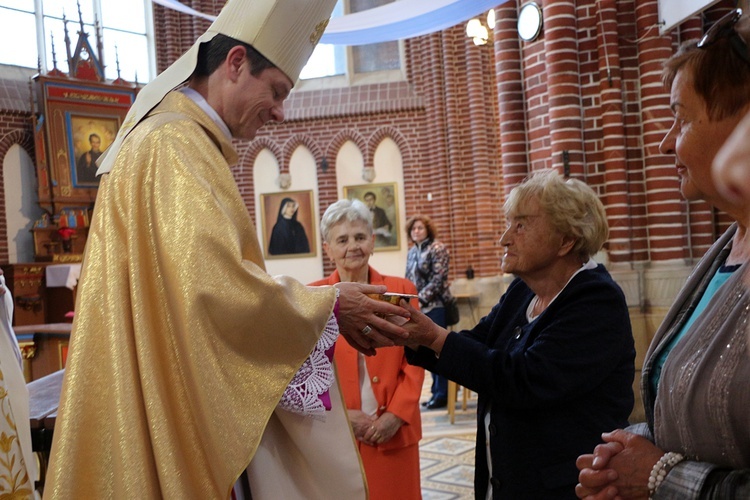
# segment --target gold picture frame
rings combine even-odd
[[[349,186],[344,186],[344,197],[351,200],[356,199],[364,202],[370,209],[373,214],[373,227],[375,234],[375,249],[380,251],[399,250],[401,239],[401,228],[398,201],[397,183],[382,183],[380,184],[369,184]]]
[[[261,215],[261,224],[263,239],[263,248],[265,259],[275,259],[309,257],[317,255],[316,216],[312,190],[301,191],[266,193],[260,195]]]

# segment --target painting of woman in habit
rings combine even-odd
[[[309,242],[303,226],[297,219],[297,214],[299,207],[299,203],[291,198],[286,197],[281,200],[276,222],[273,228],[269,243],[268,251],[270,255],[299,254],[310,253],[310,248]]]

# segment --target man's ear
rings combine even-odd
[[[225,69],[226,69],[228,78],[232,81],[236,81],[239,77],[243,63],[248,62],[246,49],[241,45],[236,45],[228,52],[225,61]]]

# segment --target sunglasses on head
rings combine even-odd
[[[696,48],[705,49],[724,37],[728,37],[732,48],[744,61],[750,64],[750,56],[747,43],[735,29],[735,26],[742,16],[743,10],[739,8],[732,11],[721,18],[712,25],[698,43]]]

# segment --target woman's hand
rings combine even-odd
[[[580,498],[591,499],[597,499],[616,498],[625,500],[636,499],[647,499],[649,495],[648,482],[651,471],[655,464],[665,452],[643,437],[621,430],[617,430],[602,435],[605,444],[597,447],[589,465],[587,457],[592,455],[582,455],[576,465],[584,466],[579,475],[580,484],[576,488],[576,493]],[[602,480],[613,476],[610,471],[614,472],[617,477],[608,483]],[[602,471],[604,475],[590,471]]]
[[[619,443],[604,443],[596,446],[593,454],[580,455],[576,461],[576,465],[579,470],[579,483],[575,489],[577,496],[582,499],[594,500],[603,499],[614,499],[617,495],[617,489],[613,484],[618,477],[616,470],[608,468],[610,459],[625,448]]]
[[[438,354],[441,352],[446,338],[449,332],[436,324],[428,317],[402,299],[401,303],[409,313],[411,317],[410,321],[402,326],[409,332],[409,338],[405,345],[414,348],[421,345],[426,347]]]
[[[375,418],[368,415],[359,410],[351,409],[347,410],[350,423],[355,437],[358,441],[362,441],[370,444],[365,437],[370,430],[375,420]]]
[[[399,417],[389,412],[384,412],[381,416],[374,419],[365,433],[362,441],[367,444],[373,446],[387,442],[391,439],[404,423]]]

